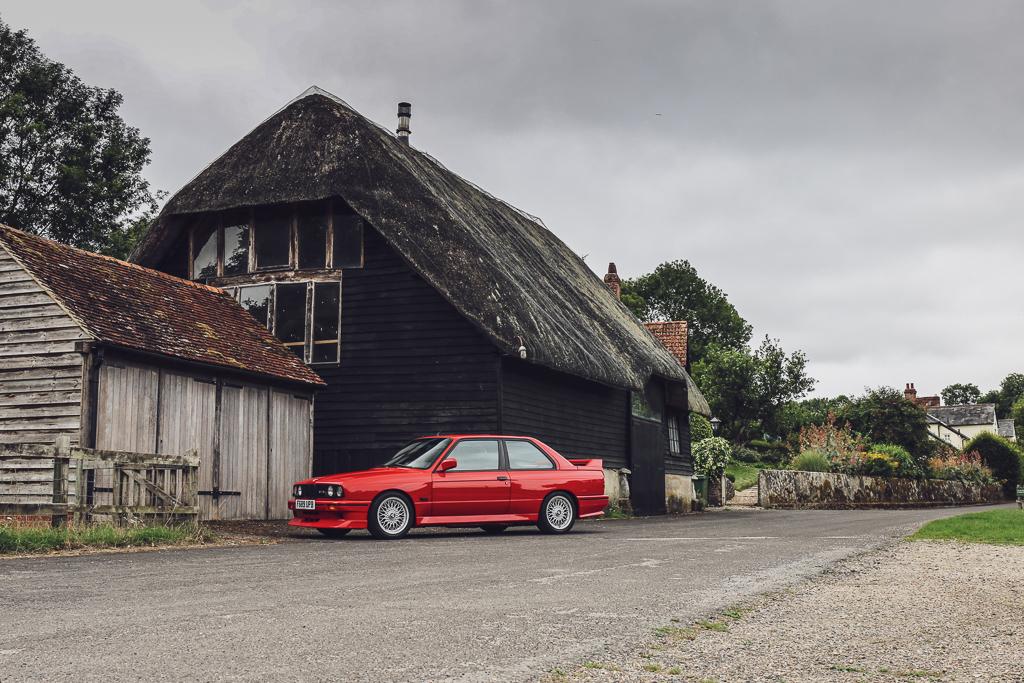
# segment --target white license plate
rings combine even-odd
[[[316,500],[295,500],[295,509],[302,510],[316,510]]]

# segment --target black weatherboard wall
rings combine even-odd
[[[498,351],[432,287],[415,274],[374,229],[368,226],[365,232],[365,266],[361,269],[345,270],[342,285],[342,317],[341,362],[339,366],[315,366],[329,386],[317,395],[315,415],[315,474],[377,466],[404,443],[414,437],[441,432],[495,432],[498,425]]]

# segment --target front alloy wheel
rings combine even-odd
[[[370,507],[368,522],[368,531],[377,539],[398,539],[406,535],[411,528],[413,519],[412,506],[404,495],[397,493],[389,493],[378,498]]]
[[[538,524],[539,528],[545,533],[558,534],[567,532],[573,527],[576,517],[575,503],[571,497],[564,493],[554,493],[547,497],[542,504]]]

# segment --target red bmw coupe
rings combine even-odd
[[[488,533],[498,533],[513,525],[536,524],[543,532],[555,534],[569,532],[577,519],[600,516],[607,505],[601,459],[567,459],[543,443],[530,437],[482,435],[426,436],[410,442],[382,466],[366,470],[313,478],[295,484],[289,506],[294,516],[289,525],[314,528],[328,536],[341,536],[353,529],[367,529],[375,538],[394,539],[404,537],[413,526],[478,526]]]

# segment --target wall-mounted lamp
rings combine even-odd
[[[712,430],[714,434],[717,434],[719,430],[722,421],[716,417],[712,417],[710,421]]]
[[[523,338],[519,336],[516,337],[519,343],[518,352],[520,358],[524,360],[527,358],[527,349],[524,342]]]

